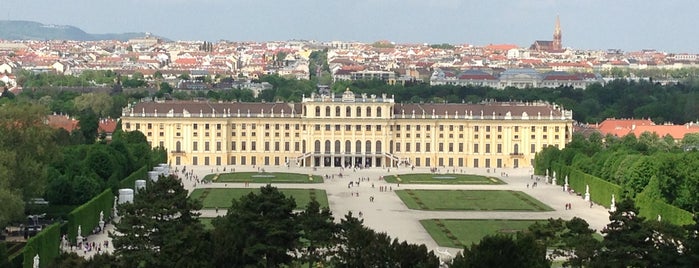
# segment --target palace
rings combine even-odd
[[[125,107],[121,118],[124,131],[142,131],[152,146],[167,148],[169,162],[178,165],[235,165],[328,167],[333,166],[393,167],[398,166],[458,168],[463,167],[489,168],[512,167],[531,167],[536,153],[548,145],[563,148],[572,138],[572,112],[547,103],[491,102],[476,104],[431,103],[399,104],[385,94],[381,96],[354,95],[349,89],[340,95],[314,95],[303,98],[301,103],[259,103],[183,101],[143,102]]]

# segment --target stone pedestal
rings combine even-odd
[[[124,188],[119,190],[119,198],[118,200],[119,204],[128,203],[133,203],[134,193],[133,189]]]
[[[567,183],[563,185],[565,186],[563,187],[564,191],[564,192],[568,192],[569,190],[569,186]]]
[[[142,190],[145,189],[146,185],[146,181],[144,180],[136,180],[135,183],[135,188],[134,188],[136,193],[138,193]]]

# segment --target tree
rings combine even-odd
[[[275,187],[268,185],[260,188],[260,194],[252,193],[233,201],[225,217],[216,218],[213,222],[214,227],[213,240],[215,249],[213,259],[216,267],[235,267],[254,266],[277,267],[284,264],[290,264],[293,258],[290,254],[297,246],[299,235],[298,226],[295,221],[293,210],[296,206],[294,199],[286,196]]]
[[[79,117],[78,127],[79,131],[82,135],[86,144],[93,144],[97,139],[99,124],[99,120],[96,114],[91,109],[87,109],[82,111]]]
[[[626,198],[617,203],[617,211],[611,212],[609,218],[611,222],[601,231],[606,236],[602,243],[602,249],[593,260],[591,266],[618,267],[651,267],[650,254],[654,249],[653,242],[651,239],[652,231],[643,223],[644,218],[640,216],[633,200]]]
[[[315,198],[310,201],[305,210],[298,215],[297,219],[298,225],[301,231],[301,242],[306,245],[300,249],[302,255],[301,260],[308,263],[309,268],[313,267],[317,261],[325,259],[331,253],[331,250],[336,243],[336,235],[338,228],[337,224],[333,222],[333,216],[329,209],[325,207],[321,209],[319,204]]]
[[[108,94],[104,93],[88,93],[80,95],[73,100],[75,107],[78,111],[84,111],[89,109],[93,111],[99,117],[105,117],[109,115],[110,111],[113,107],[113,99]]]
[[[115,226],[115,232],[108,234],[112,239],[115,249],[114,253],[124,267],[210,267],[210,237],[198,219],[198,215],[195,211],[201,209],[201,204],[196,200],[187,198],[187,192],[180,181],[175,176],[161,177],[155,182],[148,182],[147,187],[136,195],[133,203],[126,203],[119,205],[118,209],[121,219]]]
[[[352,216],[351,211],[341,220],[339,232],[339,243],[337,246],[337,252],[332,256],[330,266],[335,267],[439,267],[439,260],[435,254],[427,249],[424,245],[420,245],[410,244],[406,242],[400,242],[396,239],[391,242],[391,237],[384,233],[378,233],[373,230],[363,226],[363,221]]]
[[[13,197],[8,197],[13,200],[17,197],[26,201],[31,198],[43,196],[45,184],[46,186],[47,168],[50,163],[56,159],[57,148],[53,138],[53,130],[43,122],[47,113],[44,107],[28,104],[7,103],[0,107],[0,187],[9,191]],[[23,209],[21,205],[11,209]],[[17,215],[11,213],[7,215]]]
[[[550,261],[546,259],[546,247],[541,243],[537,242],[533,235],[525,233],[519,233],[516,237],[501,234],[485,236],[480,242],[469,247],[465,247],[463,252],[457,255],[452,262],[451,267],[543,267],[550,267]]]
[[[569,253],[569,259],[563,264],[575,267],[588,267],[596,254],[600,247],[600,242],[593,237],[595,230],[589,228],[589,224],[585,220],[575,217],[565,223],[566,229],[567,229],[565,233],[561,234],[563,249]]]

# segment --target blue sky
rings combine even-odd
[[[275,1],[253,0],[47,0],[0,0],[0,19],[36,21],[49,24],[72,25],[91,33],[151,32],[175,40],[197,40],[268,41],[298,39],[325,41],[333,40],[371,42],[379,40],[388,40],[399,43],[442,43],[483,45],[501,43],[510,43],[527,47],[535,40],[551,40],[556,14],[561,18],[564,46],[582,49],[600,49],[617,48],[629,51],[644,49],[657,49],[662,51],[699,53],[699,32],[695,18],[699,18],[699,1],[689,0],[480,0],[286,0]]]

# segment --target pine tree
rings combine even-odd
[[[208,234],[198,219],[198,215],[195,211],[201,209],[201,204],[195,200],[187,199],[187,192],[180,181],[173,176],[166,177],[161,176],[157,182],[147,184],[146,188],[137,193],[133,203],[127,203],[120,205],[118,209],[121,219],[116,225],[116,232],[110,233],[115,249],[115,254],[123,266],[128,267],[205,267],[209,265],[210,239]]]

